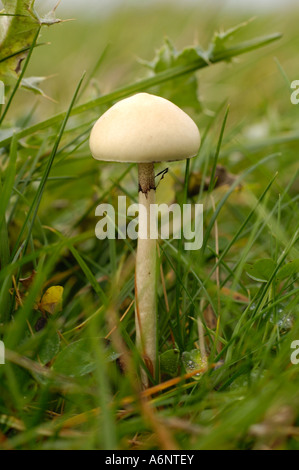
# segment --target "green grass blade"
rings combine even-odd
[[[24,249],[24,253],[28,244],[29,240],[42,197],[45,187],[48,178],[60,143],[62,137],[73,107],[76,100],[82,83],[84,79],[85,73],[80,80],[73,96],[67,113],[61,126],[60,131],[56,139],[44,173],[33,202],[29,210],[24,223],[17,240],[15,248],[13,252],[13,258],[18,248],[28,223],[31,217],[31,220]]]

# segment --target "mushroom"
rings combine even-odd
[[[115,162],[138,163],[139,205],[143,205],[145,210],[139,211],[138,228],[138,237],[135,276],[135,303],[136,345],[142,355],[149,372],[154,376],[157,362],[156,345],[156,240],[150,238],[150,206],[155,203],[156,188],[155,183],[154,163],[175,161],[193,157],[197,155],[200,144],[200,135],[197,126],[189,116],[173,103],[163,98],[146,93],[140,93],[118,102],[100,117],[93,127],[90,138],[90,149],[94,158],[103,161]],[[142,380],[144,387],[148,386],[147,374],[142,371]]]

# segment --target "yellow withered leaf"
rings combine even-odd
[[[51,314],[53,314],[56,312],[61,311],[62,307],[62,300],[64,288],[61,286],[52,286],[46,291],[41,300],[39,306],[42,310]]]

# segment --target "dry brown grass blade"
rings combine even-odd
[[[124,313],[121,317],[119,321],[119,323],[121,323],[129,312],[135,301],[136,300],[132,300],[130,304]],[[116,324],[105,337],[106,340],[111,336],[118,326]]]
[[[234,300],[246,303],[249,303],[249,298],[238,292],[233,291],[228,288],[224,287],[223,286],[220,293],[224,295],[233,298]]]
[[[159,419],[156,415],[155,410],[150,404],[147,400],[143,399],[140,401],[141,409],[143,416],[149,424],[151,428],[154,432],[160,445],[161,450],[178,450],[179,448],[177,444],[173,438],[172,434],[169,429],[164,422]]]
[[[127,406],[132,404],[140,399],[142,400],[158,393],[166,390],[182,382],[191,378],[199,373],[204,373],[209,369],[205,368],[198,369],[179,377],[174,378],[152,387],[141,391],[136,397],[131,396],[123,398],[120,402],[120,406]],[[64,422],[62,426],[63,428],[77,426],[87,422],[90,416],[97,416],[100,412],[100,408],[97,408],[80,414],[68,419]],[[208,367],[213,369],[217,364],[213,364]],[[199,382],[195,381],[194,380],[194,384]]]

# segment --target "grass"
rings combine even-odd
[[[51,75],[61,70],[61,75],[51,79],[45,93],[60,101],[56,103],[26,93],[17,86],[10,89],[9,109],[2,109],[0,136],[1,151],[0,204],[0,338],[6,346],[6,364],[0,367],[0,449],[299,449],[299,402],[298,398],[299,366],[290,362],[292,342],[299,339],[298,232],[298,120],[296,106],[291,105],[288,83],[297,78],[292,60],[298,53],[294,15],[262,17],[242,28],[232,42],[209,45],[210,36],[224,23],[228,28],[248,18],[223,15],[223,23],[215,12],[180,11],[158,7],[148,10],[148,40],[142,34],[141,11],[123,11],[101,22],[100,34],[97,22],[67,23],[42,31],[42,42],[52,40],[53,46],[31,47],[26,70],[26,75]],[[135,376],[143,363],[135,347],[134,304],[134,241],[95,239],[95,207],[103,201],[116,205],[117,197],[124,194],[136,201],[137,168],[93,162],[88,147],[89,131],[95,119],[115,101],[136,92],[145,90],[187,99],[196,79],[199,83],[201,111],[196,102],[187,110],[201,129],[202,143],[198,156],[188,163],[171,164],[157,191],[158,202],[204,203],[204,237],[202,249],[196,252],[185,251],[180,240],[159,241],[157,299],[159,328],[158,353],[178,348],[180,357],[175,374],[163,369],[149,390],[141,391]],[[206,46],[194,61],[194,49],[186,60],[150,75],[131,58],[133,54],[152,60],[155,47],[162,44],[164,31],[173,36],[178,50],[193,42],[194,30]],[[201,324],[209,367],[201,370],[200,378],[185,368],[180,356],[200,347]],[[216,177],[221,164],[230,179],[222,186]],[[64,287],[61,306],[58,290],[47,291],[52,286]],[[239,56],[236,62],[226,63],[233,56]],[[82,79],[83,63],[88,71]],[[87,40],[78,46],[78,37]],[[129,30],[125,48],[123,39]],[[105,48],[113,37],[114,44]],[[96,37],[101,43],[94,47]]]

